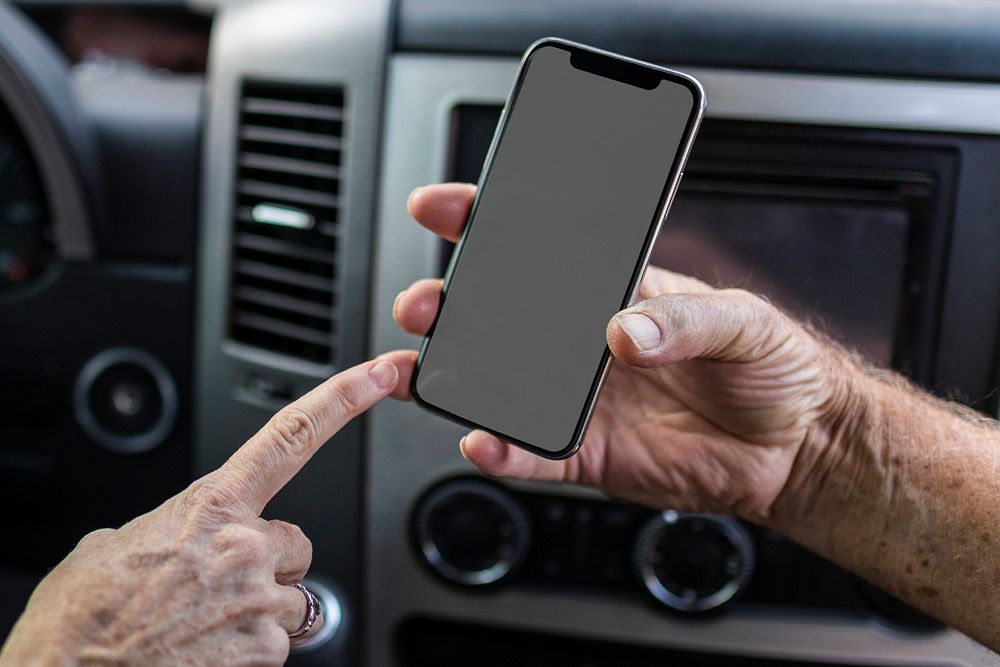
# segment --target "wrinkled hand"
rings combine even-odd
[[[289,634],[301,627],[306,613],[305,596],[292,585],[302,580],[311,563],[311,544],[298,527],[281,521],[266,521],[259,517],[266,504],[342,426],[389,393],[400,379],[396,367],[383,361],[363,364],[337,375],[281,411],[223,465],[159,507],[118,529],[92,532],[38,587],[0,656],[1,665],[95,664],[134,665],[282,665],[289,655]]]
[[[761,298],[741,290],[716,290],[698,280],[651,267],[642,282],[639,302],[613,318],[606,331],[614,360],[580,453],[565,462],[542,459],[476,430],[461,442],[462,453],[486,475],[580,483],[599,488],[609,495],[657,507],[729,513],[765,524],[776,524],[782,498],[794,497],[800,506],[822,482],[824,468],[836,457],[834,442],[851,400],[851,376],[857,371],[842,353],[823,342]],[[419,223],[452,242],[461,234],[476,187],[459,183],[418,188],[411,196],[407,207]],[[442,281],[422,279],[397,296],[393,316],[406,332],[425,335],[437,314]],[[396,393],[403,398],[416,356],[413,352],[390,354],[404,379]]]

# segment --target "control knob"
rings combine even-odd
[[[418,553],[435,572],[452,582],[470,586],[480,586],[496,583],[513,573],[523,562],[531,543],[531,529],[528,515],[518,500],[496,484],[480,479],[457,479],[446,482],[432,490],[418,505],[414,515],[413,526]]]
[[[674,610],[690,613],[702,613],[717,609],[733,599],[748,585],[754,569],[754,549],[752,539],[742,524],[731,518],[709,514],[685,514],[667,510],[650,519],[639,532],[635,545],[634,559],[637,575],[648,592],[660,603]]]

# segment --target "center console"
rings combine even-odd
[[[678,618],[707,621],[728,611],[806,613],[878,624],[886,629],[917,636],[942,630],[941,625],[834,565],[771,532],[726,516],[653,510],[644,507],[535,490],[530,487],[510,488],[476,477],[453,477],[432,488],[418,501],[411,519],[413,555],[443,582],[471,591],[507,587],[529,591],[583,593],[650,606]]]

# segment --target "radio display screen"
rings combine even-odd
[[[885,367],[892,362],[905,265],[910,213],[905,209],[856,204],[745,199],[682,193],[675,200],[653,252],[651,264],[700,278],[716,287],[736,287],[767,296],[771,301]]]
[[[766,296],[770,301],[877,364],[890,367],[895,360],[898,328],[904,316],[907,266],[913,222],[911,210],[898,193],[912,191],[895,183],[859,186],[854,174],[841,169],[834,178],[826,180],[820,175],[804,185],[791,183],[800,176],[794,166],[780,165],[764,182],[751,164],[743,174],[738,163],[726,165],[724,172],[699,170],[699,145],[705,146],[713,140],[703,124],[685,176],[652,255],[651,264],[697,277],[716,287],[736,287]],[[486,105],[458,105],[453,111],[447,179],[476,183],[501,109]],[[442,268],[450,257],[450,243],[442,256]]]

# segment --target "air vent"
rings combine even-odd
[[[338,260],[341,244],[341,163],[344,121],[344,92],[340,88],[291,86],[246,82],[241,95],[235,190],[229,332],[231,339],[254,347],[318,363],[335,365],[339,289]]]

